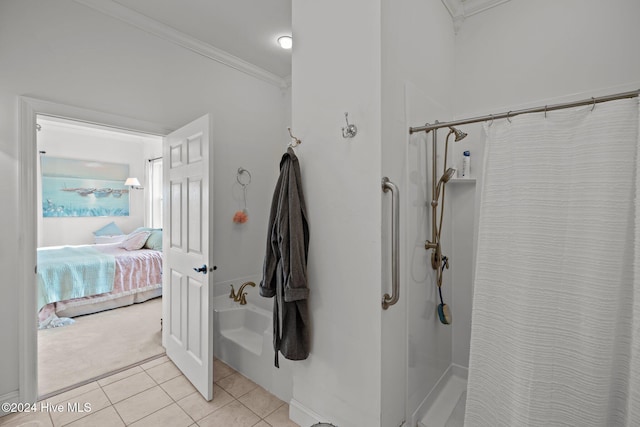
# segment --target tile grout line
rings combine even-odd
[[[103,393],[106,398],[109,405],[95,412],[88,413],[79,418],[62,425],[66,426],[72,423],[109,408],[113,408],[121,422],[126,426],[141,421],[166,408],[175,404],[179,410],[186,414],[191,422],[190,426],[194,424],[197,426],[199,421],[222,409],[235,402],[259,418],[256,425],[262,422],[269,426],[273,426],[266,419],[287,404],[287,402],[283,402],[274,409],[263,416],[258,414],[240,400],[243,397],[259,388],[259,383],[255,387],[236,397],[219,384],[220,381],[235,374],[243,378],[249,379],[229,366],[230,372],[213,383],[232,398],[228,403],[203,416],[200,420],[195,420],[193,416],[186,411],[173,396],[168,393],[161,385],[180,377],[180,374],[170,378],[166,379],[161,382],[148,373],[149,370],[172,361],[168,361],[158,364],[147,369],[141,367],[141,372],[137,372],[113,382],[103,385],[96,380],[96,389]],[[138,419],[129,424],[125,422],[115,405],[140,394],[148,391],[158,386],[158,389],[169,397],[169,403]],[[154,385],[146,389],[118,401],[115,404],[104,388],[128,379],[143,372],[152,379]],[[181,397],[179,400],[198,394],[197,389],[191,393]],[[47,413],[49,420],[53,426],[54,425],[51,413]],[[82,395],[92,392],[90,390],[76,397],[67,400],[80,398]]]
[[[126,424],[124,420],[120,414],[109,396],[103,388],[104,387],[97,382],[96,382],[107,398],[111,405],[111,406],[124,425],[126,426]],[[119,380],[109,384],[114,384],[122,380]],[[125,379],[130,377],[125,377],[127,378],[122,378]],[[143,371],[144,373],[144,368]]]

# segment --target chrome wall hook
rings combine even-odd
[[[342,128],[342,132],[343,138],[352,138],[356,136],[357,134],[357,127],[353,124],[349,124],[348,119],[348,112],[345,112],[345,118],[347,126]]]

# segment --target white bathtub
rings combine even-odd
[[[272,313],[249,302],[243,306],[224,295],[214,297],[214,355],[242,374],[281,399],[287,402],[291,399],[292,391],[292,378],[291,369],[284,358],[280,356],[280,369],[274,367],[274,358],[272,324]]]

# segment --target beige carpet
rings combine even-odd
[[[43,396],[112,372],[164,353],[164,349],[161,344],[161,330],[162,298],[156,298],[146,302],[89,315],[76,317],[74,325],[38,331],[38,396]]]

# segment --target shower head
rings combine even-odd
[[[449,126],[450,132],[455,134],[455,136],[454,140],[457,142],[463,139],[467,136],[467,133],[461,131],[451,126],[450,128]]]
[[[448,182],[453,176],[455,174],[456,170],[452,168],[448,168],[443,176],[441,177],[440,181],[442,181],[444,183]]]
[[[432,202],[432,206],[437,206],[442,186],[448,182],[453,176],[455,174],[456,170],[452,168],[448,168],[438,182],[436,188],[434,196]]]

